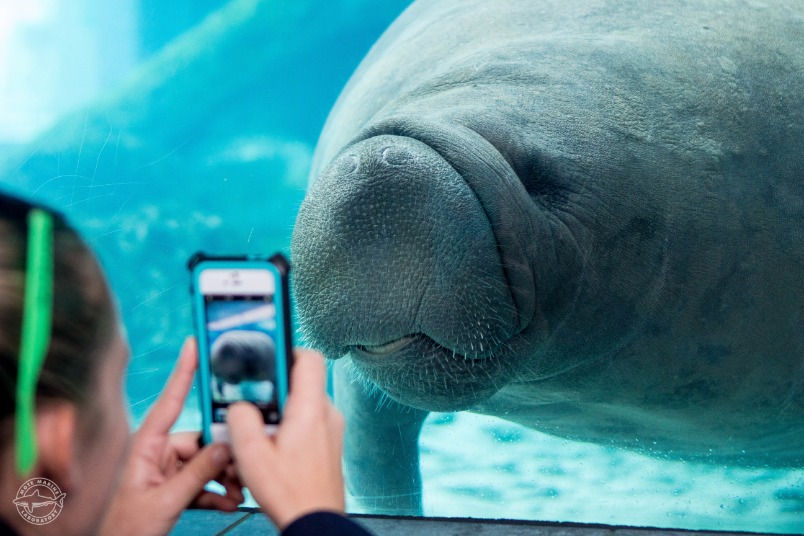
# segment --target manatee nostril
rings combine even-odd
[[[410,163],[414,156],[407,150],[403,148],[394,146],[385,147],[381,152],[381,157],[383,161],[390,165],[396,166]]]
[[[336,164],[338,173],[342,175],[347,175],[355,172],[359,167],[359,156],[352,154],[342,155],[339,159],[338,157]]]

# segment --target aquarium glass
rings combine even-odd
[[[369,48],[409,2],[405,0],[262,1],[252,0],[115,0],[0,0],[0,180],[3,188],[50,203],[67,214],[99,254],[118,299],[132,350],[127,386],[132,423],[136,426],[158,395],[185,337],[193,332],[186,259],[198,249],[216,253],[288,253],[295,217],[305,193],[312,156],[328,113],[345,83]],[[701,529],[804,533],[804,469],[738,467],[678,461],[560,439],[493,418],[464,413],[433,413],[427,420],[420,439],[425,515]],[[199,429],[200,417],[194,390],[177,428]],[[350,510],[361,513],[359,502],[349,498]]]

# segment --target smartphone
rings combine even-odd
[[[198,379],[202,420],[202,439],[205,444],[230,441],[226,419],[228,408],[232,403],[243,400],[253,403],[262,413],[266,433],[273,433],[280,422],[289,387],[289,374],[292,363],[292,349],[288,275],[291,266],[281,253],[270,257],[248,256],[213,256],[200,252],[193,255],[188,262],[191,278],[191,289],[194,317],[199,353]]]

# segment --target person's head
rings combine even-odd
[[[0,385],[0,516],[23,533],[32,530],[37,533],[91,533],[102,515],[114,488],[127,445],[128,425],[122,384],[129,351],[120,330],[112,296],[96,257],[63,217],[47,209],[53,220],[52,277],[52,317],[47,348],[35,388],[34,401],[35,461],[28,474],[21,474],[17,464],[15,421],[19,416],[17,393],[26,280],[28,267],[29,215],[35,207],[25,201],[0,193]],[[39,526],[30,525],[18,515],[14,500],[21,485],[32,477],[49,478],[66,493],[61,513],[51,524]]]

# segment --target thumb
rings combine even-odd
[[[229,447],[224,444],[213,444],[203,448],[187,462],[183,464],[182,468],[163,486],[164,500],[180,511],[185,509],[202,490],[207,483],[217,477],[225,468],[231,460],[231,453]]]
[[[257,408],[249,403],[239,402],[229,407],[227,418],[231,440],[231,445],[238,470],[242,480],[255,496],[258,491],[260,482],[270,482],[272,466],[275,462],[275,448],[264,432],[264,424],[262,416]],[[245,466],[249,468],[248,472],[242,471]],[[257,491],[253,488],[257,486]]]

